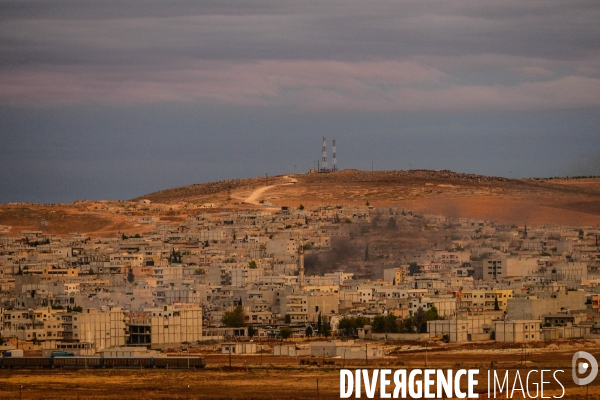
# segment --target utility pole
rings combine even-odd
[[[320,400],[319,385],[319,381],[317,377],[317,399]]]

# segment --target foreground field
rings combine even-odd
[[[55,370],[0,370],[0,399],[70,399],[145,399],[149,400],[168,399],[339,399],[340,376],[339,369],[377,368],[402,369],[424,368],[459,369],[479,369],[477,392],[481,393],[480,398],[487,398],[487,372],[493,360],[497,374],[504,374],[507,369],[513,378],[518,370],[524,378],[530,370],[562,369],[558,376],[565,389],[565,399],[586,399],[586,388],[575,386],[571,379],[571,359],[574,349],[529,349],[526,358],[522,348],[492,348],[475,346],[456,348],[439,347],[431,349],[407,348],[382,360],[364,360],[322,359],[318,357],[295,358],[252,355],[231,357],[231,371],[229,365],[229,355],[206,355],[209,367],[203,370],[83,370],[79,371]],[[544,388],[544,396],[561,396],[562,388],[550,377]],[[588,399],[600,399],[600,386],[597,378],[588,389]],[[589,344],[581,347],[600,360],[600,350]],[[303,360],[321,365],[301,366]],[[518,391],[514,398],[523,398]]]

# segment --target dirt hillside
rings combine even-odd
[[[345,170],[333,173],[315,173],[219,181],[163,190],[138,197],[128,201],[82,201],[69,204],[50,205],[21,203],[0,205],[0,233],[17,234],[22,230],[39,230],[53,234],[65,234],[73,232],[87,233],[91,236],[115,236],[121,233],[142,233],[153,228],[156,222],[140,223],[140,217],[148,217],[176,223],[195,213],[247,209],[276,209],[281,206],[340,204],[361,205],[368,203],[376,207],[396,207],[420,213],[491,220],[507,224],[558,224],[574,226],[596,226],[600,224],[600,178],[554,179],[511,179],[441,171],[416,170],[408,171],[373,171]]]

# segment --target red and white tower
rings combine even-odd
[[[328,170],[327,160],[326,143],[326,138],[327,137],[323,136],[322,153],[321,170],[326,171]]]
[[[333,142],[333,146],[332,163],[332,171],[337,171],[337,167],[336,148],[336,141],[334,138]]]

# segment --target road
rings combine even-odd
[[[245,203],[259,206],[263,205],[260,202],[262,196],[266,191],[278,186],[289,185],[297,183],[297,179],[287,176],[282,177],[288,180],[288,182],[273,185],[265,186],[259,188],[253,191],[248,197],[242,198],[235,196],[233,196],[239,198]]]

